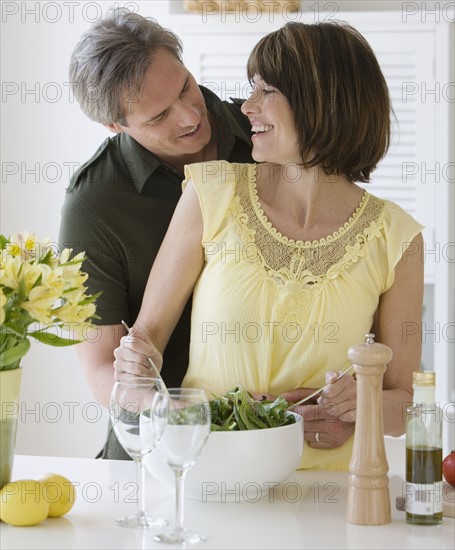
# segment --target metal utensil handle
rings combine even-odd
[[[327,388],[330,384],[326,384],[326,385],[316,390],[304,398],[297,402],[292,404],[287,409],[291,409],[302,404],[307,401],[308,401],[320,393]],[[336,380],[338,380],[346,374],[353,368],[354,364],[352,364],[347,368],[338,376]]]

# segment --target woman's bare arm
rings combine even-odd
[[[115,350],[115,375],[117,379],[129,374],[144,375],[150,372],[146,356],[152,356],[160,369],[162,354],[199,277],[204,264],[204,256],[202,243],[203,229],[203,221],[198,196],[192,182],[189,181],[177,206],[167,232],[151,270],[138,317],[131,331],[131,335],[122,338],[120,347]]]

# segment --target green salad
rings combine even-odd
[[[295,423],[296,421],[295,416],[291,414],[286,414],[289,404],[283,397],[279,396],[272,402],[262,402],[254,400],[252,395],[240,386],[219,397],[216,398],[210,402],[211,418],[211,431],[232,431],[260,429],[277,427]]]

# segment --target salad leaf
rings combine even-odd
[[[238,387],[215,399],[209,402],[211,413],[211,431],[236,431],[243,430],[262,429],[283,426],[297,422],[292,414],[287,414],[288,402],[281,396],[277,397],[274,402],[265,402],[255,401],[252,395],[242,387]]]

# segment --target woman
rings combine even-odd
[[[351,455],[356,409],[356,383],[350,375],[336,381],[336,372],[348,367],[347,350],[372,331],[378,341],[391,347],[394,354],[383,381],[384,433],[397,436],[404,432],[402,404],[412,400],[412,372],[419,367],[421,351],[420,331],[423,293],[423,262],[415,250],[422,246],[421,225],[393,203],[374,197],[355,183],[365,183],[389,146],[391,108],[386,83],[371,48],[360,34],[348,25],[290,23],[261,39],[249,57],[247,71],[254,91],[241,108],[252,124],[254,165],[232,164],[222,161],[187,166],[183,193],[164,242],[153,266],[133,338],[125,338],[115,354],[116,377],[147,372],[146,354],[152,355],[160,365],[164,348],[186,302],[194,289],[189,367],[183,385],[203,388],[217,396],[240,384],[259,397],[281,395],[294,402],[326,382],[332,382],[316,404],[296,408],[305,418],[305,449],[302,468],[347,469]],[[409,323],[418,328],[411,337],[403,330]]]

